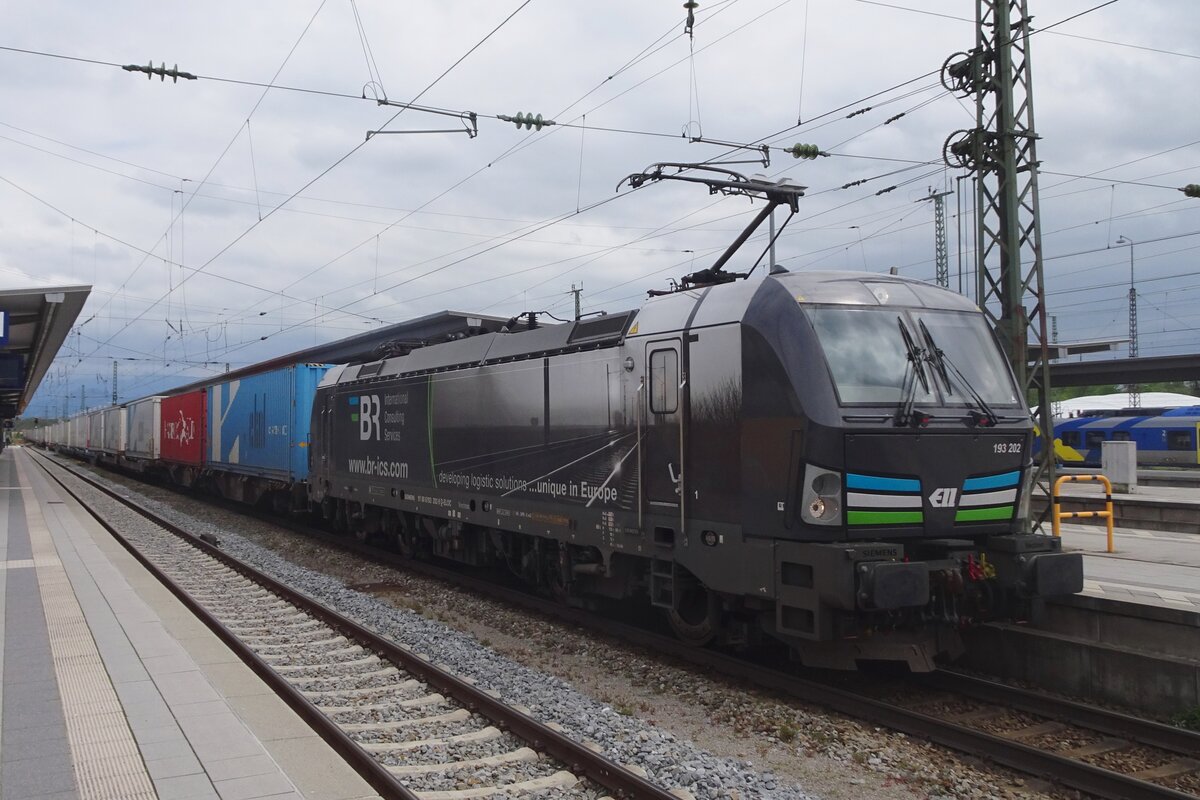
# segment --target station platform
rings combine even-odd
[[[1191,611],[1200,614],[1200,538],[1193,534],[1119,527],[1114,528],[1114,553],[1107,553],[1107,532],[1104,526],[1063,522],[1061,527],[1064,550],[1082,553],[1084,557],[1085,595],[1125,602]]]
[[[164,800],[353,799],[378,795],[234,654],[131,557],[87,512],[45,477],[20,447],[10,447],[0,454],[0,797],[8,800],[75,798],[160,798]]]

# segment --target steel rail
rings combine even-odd
[[[931,688],[947,690],[1067,723],[1079,725],[1095,731],[1194,758],[1200,751],[1200,733],[1050,695],[984,679],[954,671],[941,670],[918,680]]]
[[[583,775],[619,795],[638,800],[678,800],[677,796],[581,743],[528,715],[405,647],[323,605],[311,597],[234,558],[139,503],[58,462],[53,462],[85,483],[281,597],[450,696],[469,710],[481,714],[533,747],[564,763],[574,774]],[[93,513],[101,525],[182,601],[300,714],[326,740],[381,793],[407,800],[419,799],[300,693],[289,684],[183,590],[139,552],[108,523]],[[75,494],[47,470],[46,472],[69,493]]]

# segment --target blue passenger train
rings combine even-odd
[[[1064,465],[1100,466],[1102,445],[1106,441],[1132,441],[1136,444],[1138,464],[1145,466],[1200,467],[1200,406],[1189,406],[1156,412],[1133,414],[1128,410],[1112,414],[1098,413],[1062,420],[1055,424],[1055,448],[1059,459]]]

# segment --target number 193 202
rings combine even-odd
[[[994,454],[1021,454],[1023,443],[1019,441],[1016,442],[998,442],[993,444],[993,450]]]

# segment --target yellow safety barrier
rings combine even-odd
[[[1115,553],[1113,528],[1114,518],[1112,500],[1112,484],[1103,474],[1074,474],[1058,476],[1053,486],[1052,497],[1052,524],[1053,536],[1061,537],[1060,523],[1062,518],[1084,518],[1101,517],[1106,518],[1107,530],[1107,553]],[[1097,481],[1102,482],[1105,488],[1105,511],[1091,511],[1061,512],[1059,491],[1061,484],[1068,481]]]

